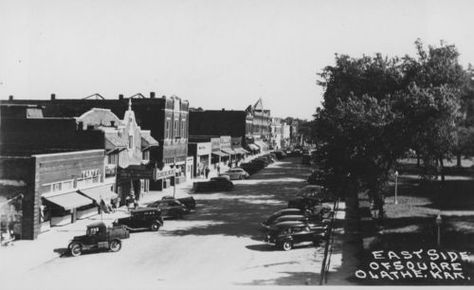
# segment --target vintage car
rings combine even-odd
[[[138,208],[130,212],[130,216],[118,219],[114,221],[113,225],[116,226],[122,225],[130,231],[145,230],[158,231],[161,226],[163,226],[163,219],[161,216],[161,210],[158,208]]]
[[[230,180],[240,180],[245,179],[249,177],[249,175],[244,169],[240,168],[232,168],[221,174],[220,175],[220,176],[225,175],[229,176]]]
[[[71,255],[75,257],[81,255],[84,251],[101,250],[101,249],[108,250],[115,252],[120,251],[122,244],[121,240],[129,238],[130,235],[127,229],[122,226],[112,227],[108,227],[102,222],[97,222],[87,226],[86,235],[76,236],[73,239],[68,245],[68,249]]]
[[[179,201],[175,199],[171,199],[171,200],[166,199],[164,200],[159,200],[146,205],[149,208],[158,208],[161,210],[161,214],[163,219],[179,219],[183,218],[184,215],[189,213],[190,212],[188,208],[183,204]]]
[[[287,215],[302,215],[306,212],[305,211],[295,208],[285,208],[274,213],[268,218],[263,222],[260,224],[264,227],[268,226],[268,225],[273,223],[276,218]]]
[[[296,245],[312,242],[314,246],[318,246],[327,233],[328,225],[324,223],[317,225],[311,225],[302,221],[286,221],[271,226],[267,232],[265,240],[266,242],[275,246],[285,251],[289,251]]]
[[[282,222],[293,221],[302,221],[307,222],[309,219],[309,217],[303,214],[293,214],[289,215],[283,215],[276,218],[272,221],[267,224],[263,224],[262,222],[262,227],[264,230],[268,230],[274,225]]]
[[[223,191],[229,191],[233,189],[234,185],[228,176],[220,176],[218,177],[214,177],[212,178],[208,181],[198,182],[194,182],[193,187],[194,191],[197,192],[202,192]]]
[[[195,209],[196,205],[196,202],[193,196],[189,195],[185,195],[187,196],[172,197],[174,196],[164,196],[163,195],[162,200],[177,200],[183,204],[190,210]]]
[[[287,154],[283,151],[281,150],[277,150],[274,152],[277,159],[280,160],[285,158],[286,156],[287,158]]]

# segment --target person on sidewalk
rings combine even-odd
[[[206,166],[205,171],[205,178],[208,179],[210,171],[209,167]]]
[[[221,170],[219,163],[217,166],[217,174],[220,175],[220,168]]]

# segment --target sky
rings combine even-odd
[[[189,101],[191,107],[242,110],[262,97],[264,107],[271,110],[272,116],[310,119],[316,108],[321,105],[323,89],[317,85],[318,75],[325,66],[334,64],[335,54],[347,54],[354,57],[379,53],[390,56],[415,55],[414,41],[419,38],[427,45],[439,45],[441,39],[456,46],[461,54],[460,61],[465,66],[474,62],[474,33],[472,16],[474,1],[370,0],[347,1],[263,0],[173,0],[169,1],[151,0],[0,0],[0,100],[12,95],[18,99],[46,99],[54,92],[57,98],[82,98],[98,92],[106,98],[118,98],[118,94],[129,96],[140,92],[147,96],[151,90],[158,95],[176,95]]]

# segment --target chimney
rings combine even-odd
[[[124,95],[123,94],[119,94],[119,100],[123,100],[124,99]]]
[[[9,101],[11,101],[15,98],[14,97],[13,95],[9,95]]]
[[[54,101],[56,97],[54,93],[52,93],[51,96],[51,100]]]
[[[150,92],[150,99],[154,99],[155,97],[155,92]]]

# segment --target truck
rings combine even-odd
[[[126,239],[130,237],[129,231],[124,226],[118,226],[108,227],[102,222],[97,222],[87,225],[86,235],[75,236],[68,246],[69,253],[75,257],[80,256],[84,251],[103,250],[109,250],[113,252],[120,251],[122,246],[122,239]]]

